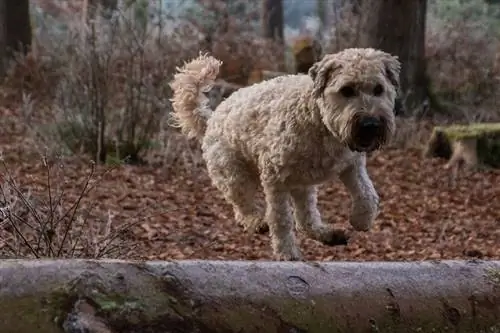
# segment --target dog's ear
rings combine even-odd
[[[312,79],[314,83],[313,88],[312,94],[314,98],[318,98],[322,96],[324,90],[333,73],[339,68],[338,62],[333,57],[326,55],[322,60],[317,62],[309,69],[308,74]]]
[[[397,56],[394,56],[384,52],[383,56],[384,74],[387,78],[389,82],[393,85],[396,93],[396,97],[394,107],[394,114],[399,115],[404,114],[404,105],[401,99],[400,80],[400,76],[401,64]]]
[[[399,94],[400,86],[400,76],[401,64],[397,56],[395,56],[385,53],[383,58],[384,70],[384,74],[392,85],[393,85],[397,93]]]
[[[320,62],[315,62],[310,68],[308,71],[308,74],[312,79],[314,82],[316,79],[316,77],[318,73],[320,65]]]

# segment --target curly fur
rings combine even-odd
[[[213,83],[221,62],[204,54],[181,68],[171,84],[174,91],[172,100],[175,115],[184,132],[201,139],[204,160],[213,183],[233,206],[236,221],[252,232],[268,224],[275,258],[282,260],[299,260],[301,255],[295,240],[293,219],[298,229],[311,238],[329,244],[337,235],[332,226],[322,222],[317,206],[317,185],[337,176],[350,192],[352,199],[351,225],[357,230],[368,231],[378,213],[379,198],[366,170],[366,152],[379,148],[390,140],[395,128],[393,110],[399,84],[400,63],[396,57],[378,50],[368,49],[348,49],[335,54],[328,54],[312,66],[307,76],[303,74],[282,76],[237,90],[218,105],[215,111],[208,110],[202,88]],[[382,121],[383,130],[370,147],[360,148],[358,143],[359,121],[367,116],[376,116]],[[254,195],[259,188],[263,189],[266,201],[265,213],[256,207]],[[357,94],[347,97],[342,94],[342,87],[352,87]],[[376,84],[384,88],[380,94],[374,94]]]
[[[205,54],[200,54],[199,57],[186,64],[181,68],[177,68],[178,72],[170,85],[174,92],[174,98],[171,100],[174,111],[172,125],[181,128],[182,132],[190,138],[202,138],[206,130],[207,120],[213,112],[209,106],[209,100],[203,93],[209,91],[212,87],[219,72],[222,62]]]

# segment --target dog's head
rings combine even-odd
[[[401,65],[397,57],[382,51],[370,48],[353,48],[344,50],[338,53],[325,55],[323,59],[313,65],[308,73],[313,81],[312,97],[319,110],[323,122],[330,132],[351,149],[355,151],[369,152],[379,148],[390,140],[395,130],[395,117],[394,112],[395,102],[399,89],[399,77]]]

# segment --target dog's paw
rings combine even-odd
[[[282,251],[276,252],[275,251],[274,256],[277,261],[302,261],[304,260],[302,255],[299,249],[295,248],[289,251]]]
[[[338,246],[347,245],[350,237],[349,236],[344,229],[334,229],[332,228],[322,236],[321,242],[326,245],[331,246]]]
[[[254,228],[254,232],[258,234],[267,234],[269,232],[269,228],[268,224],[264,223],[259,225]]]
[[[254,233],[261,234],[265,234],[269,232],[269,227],[267,223],[265,223],[261,217],[251,217],[253,218],[249,218],[245,219],[243,223],[241,223],[245,232],[253,234]]]

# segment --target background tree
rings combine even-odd
[[[16,54],[22,54],[24,55],[28,52],[31,45],[32,35],[29,6],[29,0],[18,0],[14,1],[4,0],[0,0],[0,76],[4,75],[8,61],[16,56]]]
[[[428,93],[428,82],[426,74],[425,53],[425,40],[427,0],[402,1],[398,0],[364,0],[363,4],[364,22],[363,33],[361,37],[361,46],[378,48],[390,53],[397,55],[402,63],[402,69],[400,78],[401,84],[402,107],[405,112],[427,105]]]
[[[317,39],[322,40],[323,38],[323,33],[327,28],[329,24],[328,6],[328,1],[326,0],[317,0],[317,14],[320,24],[317,34]]]
[[[6,0],[0,0],[0,78],[1,78],[5,75],[6,65],[6,38],[5,15],[2,14],[5,13],[5,4]]]
[[[84,0],[83,7],[84,11],[83,15],[85,20],[94,19],[99,9],[101,14],[104,18],[109,19],[112,17],[114,11],[116,11],[118,4],[118,0]],[[130,1],[125,4],[129,5]]]
[[[7,52],[11,55],[18,53],[26,54],[29,50],[32,40],[32,31],[30,17],[29,0],[19,0],[13,1],[3,0],[5,3],[5,10],[6,36]]]
[[[283,4],[283,0],[263,0],[262,5],[262,26],[263,36],[266,38],[270,38],[283,43],[284,41],[284,33]]]

